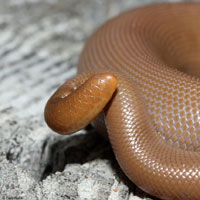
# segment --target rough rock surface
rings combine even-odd
[[[93,30],[109,18],[124,10],[155,2],[165,2],[160,0],[74,0],[0,0],[0,78],[1,82],[0,89],[0,136],[0,199],[5,200],[9,199],[44,200],[78,199],[91,200],[122,200],[153,199],[133,185],[126,177],[120,169],[114,157],[109,143],[98,136],[95,131],[90,127],[71,136],[60,136],[52,132],[45,124],[43,118],[43,111],[45,103],[56,87],[75,74],[78,57],[85,41]]]

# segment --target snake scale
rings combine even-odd
[[[81,54],[78,66],[78,75],[61,86],[48,101],[45,110],[45,119],[50,128],[61,134],[70,134],[83,128],[92,121],[97,130],[104,127],[104,120],[107,130],[109,139],[119,165],[132,182],[148,193],[162,199],[200,200],[200,78],[200,3],[164,3],[142,7],[125,12],[107,22],[94,32],[87,42]]]

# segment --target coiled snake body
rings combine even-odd
[[[174,4],[159,4],[136,9],[124,13],[107,22],[90,37],[81,55],[78,67],[78,76],[62,85],[50,99],[45,107],[45,118],[47,123],[53,130],[62,134],[70,134],[84,127],[93,120],[96,127],[101,129],[102,125],[101,117],[97,117],[104,109],[105,122],[112,147],[119,164],[125,173],[134,183],[145,191],[162,199],[183,199],[200,200],[200,156],[198,152],[200,148],[200,81],[198,77],[200,73],[200,3],[176,3]]]

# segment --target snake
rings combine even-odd
[[[161,199],[200,200],[200,78],[200,3],[183,2],[181,3],[162,3],[143,6],[126,11],[108,20],[88,38],[79,58],[77,75],[60,86],[47,102],[44,113],[45,121],[52,130],[63,135],[73,133],[85,127],[90,123],[101,132],[106,132],[119,165],[128,178],[142,190]]]

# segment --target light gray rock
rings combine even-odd
[[[1,82],[0,89],[0,136],[0,199],[5,200],[15,199],[38,200],[58,200],[62,199],[87,200],[114,200],[153,199],[136,187],[127,178],[121,170],[115,159],[109,143],[103,139],[90,127],[71,136],[60,136],[52,132],[44,123],[43,114],[44,107],[48,98],[61,83],[75,75],[79,55],[86,39],[93,31],[106,20],[124,10],[155,2],[165,2],[157,0],[72,0],[0,0],[0,78]]]

